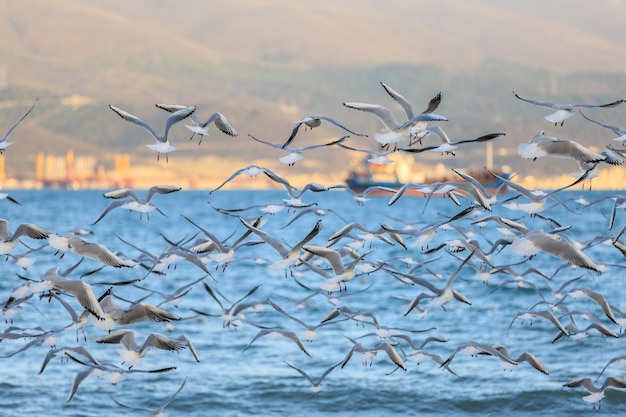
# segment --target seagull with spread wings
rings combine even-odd
[[[556,126],[560,123],[562,127],[565,120],[571,117],[575,114],[573,109],[580,108],[605,108],[621,106],[626,102],[624,99],[617,100],[609,103],[599,104],[558,104],[544,101],[529,99],[521,97],[513,91],[513,94],[519,99],[526,102],[553,110],[555,110],[555,112],[545,116],[545,119],[552,123]]]

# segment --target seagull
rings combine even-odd
[[[155,140],[155,145],[146,145],[151,149],[157,152],[157,161],[161,153],[165,154],[166,158],[166,162],[168,162],[168,153],[176,150],[177,148],[170,145],[168,137],[169,132],[172,126],[188,117],[195,112],[196,108],[195,106],[190,106],[174,112],[167,118],[163,135],[161,136],[156,133],[153,128],[144,121],[133,115],[112,105],[108,105],[111,109],[126,121],[139,125],[148,131]]]
[[[595,410],[595,404],[598,403],[598,409],[602,406],[600,402],[604,397],[605,390],[610,387],[617,388],[626,388],[626,380],[618,377],[607,377],[601,387],[597,389],[590,377],[580,377],[563,384],[563,386],[574,388],[577,387],[584,387],[590,394],[581,398],[588,403],[593,403],[593,407]]]
[[[288,223],[284,225],[281,229],[285,229],[299,218],[305,215],[310,214],[314,214],[318,216],[324,216],[329,213],[333,214],[337,217],[342,221],[347,224],[347,221],[336,211],[332,209],[325,208],[309,207],[310,208],[305,208],[298,211],[298,212]]]
[[[306,147],[302,147],[294,148],[282,145],[261,140],[255,137],[250,134],[248,134],[249,137],[256,141],[272,147],[278,149],[289,152],[288,154],[280,158],[279,157],[279,161],[289,166],[293,166],[297,162],[304,158],[303,157],[304,152],[322,147],[330,146],[338,144],[346,140],[350,136],[345,136],[336,140],[327,143],[314,145]]]
[[[156,210],[164,216],[166,215],[155,205],[151,201],[155,194],[167,194],[180,191],[182,187],[167,185],[157,185],[149,188],[145,198],[139,198],[134,190],[130,188],[124,188],[104,193],[104,197],[117,200],[106,207],[96,220],[92,221],[92,225],[97,223],[112,210],[119,207],[140,213],[140,220],[143,213],[145,213],[149,221],[149,212]]]
[[[588,298],[597,304],[601,308],[603,312],[609,320],[616,324],[619,324],[610,306],[605,297],[601,294],[593,290],[588,287],[582,287],[576,288],[570,290],[566,293],[555,303],[553,307],[556,307],[568,297],[576,299],[584,296]]]
[[[188,283],[180,287],[171,293],[167,293],[153,289],[148,288],[135,284],[134,286],[138,288],[142,289],[151,293],[160,295],[163,299],[160,303],[155,306],[159,307],[164,304],[171,304],[178,309],[179,304],[186,295],[191,291],[193,286],[199,282],[204,280],[208,276],[205,275]]]
[[[7,200],[12,203],[17,205],[22,206],[22,204],[8,194],[9,193],[4,193],[0,192],[0,200],[6,199]]]
[[[69,313],[72,320],[72,323],[64,327],[63,330],[76,330],[76,341],[78,344],[79,338],[79,331],[82,332],[84,341],[87,342],[87,337],[84,330],[88,323],[88,317],[91,313],[86,309],[79,315],[74,309],[61,295],[51,291],[51,297],[57,300],[66,310]],[[108,289],[102,296],[97,299],[98,303],[112,290]]]
[[[204,122],[200,121],[195,114],[191,114],[191,119],[196,125],[186,125],[184,126],[194,134],[190,139],[191,141],[196,133],[200,136],[199,146],[201,144],[203,136],[209,136],[208,130],[211,123],[215,123],[215,125],[219,130],[228,135],[234,137],[238,136],[238,133],[223,114],[219,112],[215,112]]]
[[[288,313],[281,307],[272,300],[268,299],[268,303],[278,312],[289,318],[299,324],[306,329],[301,333],[305,340],[309,342],[312,342],[322,337],[317,331],[318,328],[323,327],[330,324],[349,319],[349,317],[345,317],[345,318],[341,320],[320,322],[319,324],[311,325],[304,322],[298,318]]]
[[[225,270],[229,263],[233,261],[235,255],[235,251],[238,247],[246,245],[254,245],[261,242],[257,242],[241,243],[253,232],[248,228],[230,247],[226,247],[216,236],[184,215],[181,216],[204,233],[207,238],[207,240],[201,243],[197,243],[189,249],[195,253],[205,253],[213,250],[217,250],[217,253],[209,253],[209,259],[217,263],[216,270],[221,264],[223,272]],[[259,225],[262,219],[258,217],[252,225],[255,227]]]
[[[8,255],[13,251],[19,242],[19,238],[23,236],[38,240],[45,239],[51,234],[51,232],[39,226],[29,223],[24,223],[19,225],[13,234],[9,233],[8,228],[8,220],[0,218],[0,255]]]
[[[323,373],[317,380],[313,380],[307,373],[290,362],[284,361],[288,366],[294,369],[307,379],[311,385],[310,389],[316,397],[322,389],[321,383],[328,374],[341,364],[341,362],[337,362],[326,369]]]
[[[568,332],[567,334],[562,333],[564,332],[559,331],[552,340],[552,343],[554,343],[558,340],[564,336],[568,336],[575,340],[580,340],[590,336],[589,332],[594,329],[598,331],[602,337],[606,336],[615,338],[619,337],[615,332],[606,326],[600,323],[595,321],[591,323],[584,328],[579,328],[576,323],[572,321],[573,322],[565,326]],[[573,321],[573,316],[570,313],[570,317]],[[583,314],[588,315],[585,311]]]
[[[170,246],[161,253],[157,255],[141,248],[123,239],[116,234],[116,236],[119,240],[135,249],[143,255],[136,260],[146,259],[152,262],[152,267],[143,267],[151,273],[165,275],[165,270],[173,266],[176,267],[177,262],[184,260],[199,268],[208,275],[214,278],[200,257],[191,250],[181,247],[177,242],[172,242],[161,234],[161,236]]]
[[[281,176],[277,174],[268,168],[263,167],[256,165],[249,165],[246,167],[240,169],[236,171],[228,178],[224,182],[214,189],[210,191],[210,195],[217,191],[225,185],[236,177],[240,175],[246,175],[250,177],[255,177],[261,174],[264,174],[273,181],[277,183],[281,184],[289,191],[297,189],[291,185],[288,180]]]
[[[97,364],[84,362],[78,359],[69,353],[65,355],[72,360],[87,367],[88,369],[79,372],[75,377],[72,387],[68,396],[67,402],[71,401],[83,380],[92,374],[107,380],[114,385],[115,385],[129,374],[134,373],[158,373],[171,371],[176,369],[176,367],[168,367],[152,370],[126,369],[110,363],[99,363]]]
[[[175,392],[167,398],[155,409],[148,409],[139,407],[135,407],[124,404],[115,399],[116,398],[111,397],[112,400],[121,407],[140,412],[144,412],[148,413],[153,417],[167,417],[168,413],[162,411],[174,400],[174,398],[178,395],[185,385],[187,378],[186,376],[181,385],[176,392]]]
[[[602,104],[557,104],[544,101],[533,100],[520,97],[520,96],[513,91],[513,93],[518,99],[536,105],[550,109],[555,110],[555,112],[546,116],[544,118],[556,126],[560,123],[562,127],[565,120],[573,116],[575,108],[595,108],[600,107],[604,108],[622,106],[626,101],[625,99],[617,100],[613,102]]]
[[[127,267],[133,268],[138,264],[135,261],[127,259],[122,259],[106,247],[100,244],[88,241],[80,236],[72,235],[68,236],[69,244],[69,249],[74,253],[80,256],[97,260],[105,264],[116,268]]]
[[[380,350],[384,351],[392,361],[399,367],[406,371],[407,367],[399,354],[389,342],[384,341],[372,347],[367,347],[358,341],[358,343],[350,339],[354,343],[351,349],[341,362],[341,368],[344,368],[351,358],[354,352],[360,353],[363,364],[365,365],[369,364],[371,366],[374,358]]]
[[[380,120],[388,131],[382,134],[376,133],[373,138],[380,144],[385,147],[392,143],[397,143],[407,138],[411,137],[414,126],[424,122],[435,121],[448,121],[447,117],[432,113],[424,113],[418,114],[403,123],[398,123],[390,109],[380,105],[356,102],[344,102],[343,105],[350,108],[367,112],[372,113]]]
[[[159,333],[151,333],[140,346],[136,342],[134,332],[128,329],[122,329],[115,332],[111,333],[95,341],[98,343],[110,343],[115,344],[120,343],[124,349],[117,351],[123,359],[122,364],[129,364],[129,369],[136,365],[142,365],[142,360],[151,348],[155,348],[163,350],[176,351],[180,351],[186,346],[182,341],[174,339]]]
[[[90,284],[80,280],[72,280],[58,274],[58,268],[54,267],[46,272],[41,278],[42,283],[48,283],[50,286],[50,290],[55,290],[64,292],[73,295],[81,305],[95,317],[99,320],[104,320],[105,314],[99,302],[92,289]]]
[[[403,147],[399,149],[404,152],[415,153],[420,153],[426,151],[438,152],[444,154],[450,154],[455,155],[455,151],[460,144],[469,143],[485,142],[501,138],[505,136],[505,133],[490,133],[476,138],[462,139],[452,142],[448,136],[442,128],[438,126],[429,126],[425,130],[436,135],[441,139],[442,145],[437,145],[427,146],[416,148]]]
[[[548,233],[538,230],[532,230],[514,239],[512,246],[515,253],[520,256],[527,256],[532,257],[541,251],[547,253],[565,260],[571,264],[598,272],[600,275],[602,271],[598,265],[594,262],[584,253],[578,247],[561,236],[553,233]]]
[[[16,351],[5,355],[0,355],[0,358],[9,358],[30,348],[37,345],[45,345],[51,348],[56,348],[56,344],[60,339],[57,331],[47,331],[37,335],[28,336],[34,339]]]
[[[543,318],[551,322],[558,329],[565,335],[569,335],[569,332],[566,328],[554,315],[550,310],[526,310],[524,311],[518,311],[515,315],[508,328],[506,333],[507,335],[515,320],[519,317],[524,323],[524,320],[529,320],[532,326],[532,321],[538,318]]]
[[[619,137],[614,138],[615,141],[621,142],[622,146],[626,146],[626,130],[614,125],[607,124],[593,120],[585,115],[579,111],[582,116],[586,119],[598,125],[611,130]]]
[[[93,364],[98,365],[99,363],[90,353],[85,347],[81,346],[75,346],[73,347],[67,346],[59,348],[51,348],[46,355],[42,364],[40,368],[39,373],[40,374],[44,371],[50,361],[53,357],[60,356],[62,362],[64,358],[68,360],[66,355],[70,352],[74,354],[79,354],[83,356],[93,363]]]
[[[290,197],[282,200],[288,209],[298,209],[309,208],[317,205],[317,203],[306,203],[302,201],[302,195],[308,191],[314,193],[327,192],[336,189],[346,190],[350,188],[344,184],[333,184],[328,186],[314,182],[310,182],[303,186],[299,192],[295,192],[291,190],[287,190]]]
[[[8,130],[4,137],[0,139],[0,155],[4,153],[4,150],[15,142],[7,142],[7,140],[18,125],[26,118],[36,105],[38,98],[36,98],[33,104],[25,114]]]
[[[502,204],[505,207],[514,210],[522,210],[531,216],[535,216],[545,209],[545,203],[550,198],[552,199],[569,211],[573,212],[555,195],[562,191],[572,187],[586,179],[591,170],[589,170],[576,179],[574,182],[559,188],[546,192],[539,190],[530,190],[518,184],[491,171],[489,171],[490,173],[508,187],[516,191],[520,194],[528,199],[529,203],[516,203],[514,202]]]
[[[518,146],[518,154],[524,158],[536,160],[537,158],[548,156],[570,159],[588,164],[603,162],[613,165],[621,165],[624,161],[614,153],[604,151],[598,154],[585,147],[579,143],[571,140],[558,139],[555,137],[545,135],[545,131],[541,130],[530,139],[529,143],[523,143]]]
[[[509,365],[516,366],[518,363],[492,346],[474,341],[470,341],[457,347],[441,365],[440,367],[444,367],[450,364],[456,355],[460,355],[476,357],[479,354],[486,354],[498,358],[501,363],[505,363]]]
[[[599,379],[609,366],[615,364],[614,367],[619,369],[623,368],[626,364],[626,355],[620,355],[610,359],[606,364],[598,376],[595,381],[597,382]]]
[[[451,275],[443,289],[438,289],[429,284],[425,287],[431,290],[434,294],[426,305],[422,313],[425,315],[428,308],[440,306],[445,312],[445,305],[454,299],[459,297],[459,293],[452,290],[452,285],[454,281],[463,267],[469,260],[474,255],[475,251],[472,251],[463,261],[452,275]],[[409,314],[414,308],[418,307],[419,301],[424,298],[428,298],[421,294],[420,294],[410,302],[404,313],[405,316]],[[415,283],[420,283],[416,279]],[[468,304],[472,304],[469,301],[468,299]]]
[[[214,293],[212,289],[203,281],[203,285],[208,294],[216,301],[219,306],[221,311],[219,315],[203,312],[192,308],[190,309],[200,315],[209,316],[213,316],[220,317],[223,321],[223,328],[230,327],[231,325],[236,328],[243,326],[245,317],[243,311],[261,303],[258,302],[248,302],[244,303],[243,300],[247,298],[257,291],[260,285],[254,287],[238,300],[233,303],[230,307],[226,308]]]
[[[209,136],[208,129],[212,122],[223,133],[234,137],[239,135],[236,130],[223,114],[219,112],[214,112],[205,122],[201,122],[195,113],[191,114],[190,118],[195,125],[185,125],[185,127],[193,133],[189,140],[192,140],[196,133],[200,136],[199,146],[201,144],[203,136]],[[156,104],[156,107],[167,111],[171,113],[187,108],[188,106],[173,104]]]
[[[282,337],[289,339],[296,343],[301,350],[308,356],[311,357],[311,354],[307,350],[303,343],[298,337],[295,332],[282,329],[278,328],[262,328],[246,346],[242,352],[247,350],[258,338],[266,336],[271,338],[275,338]]]
[[[401,105],[405,112],[407,119],[411,119],[415,117],[415,113],[412,104],[405,98],[389,86],[382,82],[380,82],[381,85],[385,90],[397,103]],[[427,122],[417,122],[410,128],[410,138],[418,138],[421,144],[421,138],[427,134]],[[429,102],[426,110],[422,111],[422,114],[429,113],[433,113],[440,105],[442,98],[442,93],[440,92],[432,98]]]
[[[501,353],[507,357],[511,358],[516,364],[506,361],[501,361],[501,365],[506,369],[511,371],[516,368],[517,364],[524,362],[528,362],[528,364],[540,372],[544,374],[548,375],[549,373],[546,367],[536,357],[536,356],[528,352],[522,352],[515,360],[511,357],[506,346],[502,345],[494,345],[493,347]]]
[[[394,333],[391,338],[399,338],[405,340],[413,350],[406,354],[403,360],[416,363],[416,365],[420,365],[425,359],[429,359],[440,365],[444,364],[444,359],[439,356],[439,355],[428,352],[423,349],[427,344],[434,341],[444,343],[448,341],[448,338],[437,336],[427,337],[419,346],[414,344],[409,335],[398,333]],[[444,368],[454,375],[456,376],[456,373],[445,364]],[[395,370],[391,372],[392,374]]]
[[[304,245],[302,248],[306,251],[318,256],[325,258],[330,264],[333,270],[334,275],[325,274],[324,271],[315,269],[319,273],[326,279],[326,283],[333,286],[338,285],[341,291],[341,283],[343,283],[345,288],[347,282],[353,279],[356,275],[355,269],[357,265],[369,252],[360,255],[347,266],[344,266],[342,262],[342,255],[335,250],[327,247],[310,245]]]
[[[367,135],[355,132],[349,129],[330,117],[322,116],[308,116],[297,122],[296,123],[293,128],[290,136],[287,140],[282,146],[283,149],[289,146],[295,137],[300,127],[304,124],[306,128],[312,129],[321,125],[322,121],[327,121],[356,136],[367,137]]]
[[[376,151],[365,149],[361,149],[348,146],[341,143],[338,146],[348,150],[365,153],[367,153],[368,157],[367,162],[378,165],[386,165],[394,162],[389,156],[398,150]]]
[[[94,323],[98,328],[109,330],[112,328],[115,322],[121,326],[128,324],[143,322],[160,322],[181,321],[180,317],[168,311],[150,304],[142,303],[136,303],[127,309],[121,307],[113,302],[111,293],[105,297],[99,302],[105,314],[105,320],[100,322]]]
[[[261,238],[266,243],[272,247],[282,258],[279,260],[269,265],[269,268],[273,270],[285,270],[295,264],[298,260],[302,247],[319,234],[322,229],[322,220],[318,220],[311,231],[303,238],[291,248],[284,246],[277,238],[247,222],[242,218],[240,216],[240,220],[247,229]]]

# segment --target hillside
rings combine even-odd
[[[559,102],[601,102],[626,96],[626,50],[619,45],[622,3],[600,1],[591,10],[583,1],[524,2],[524,6],[483,1],[447,5],[440,2],[399,0],[382,9],[379,2],[350,0],[317,3],[267,1],[207,2],[113,1],[108,2],[65,0],[52,1],[6,2],[0,5],[1,67],[0,126],[10,126],[36,97],[40,98],[36,109],[15,134],[15,144],[6,151],[6,176],[24,176],[33,171],[34,150],[63,155],[68,148],[79,154],[94,154],[110,170],[116,152],[130,152],[133,165],[156,166],[155,155],[144,146],[153,141],[143,129],[125,122],[107,108],[112,103],[162,129],[165,115],[153,105],[159,102],[196,103],[201,120],[217,110],[225,114],[241,134],[233,139],[215,130],[200,146],[188,142],[186,128],[176,125],[171,135],[179,150],[171,155],[170,165],[193,159],[212,158],[225,164],[220,170],[231,172],[258,159],[278,170],[280,153],[249,140],[248,132],[267,141],[282,142],[289,134],[293,122],[311,113],[330,116],[357,130],[372,134],[381,126],[374,117],[342,107],[344,100],[381,103],[400,113],[378,84],[384,80],[418,105],[442,90],[445,98],[439,111],[450,118],[445,127],[451,137],[470,137],[492,132],[508,133],[496,146],[496,163],[509,165],[516,171],[540,170],[549,175],[575,169],[576,164],[520,161],[516,153],[517,144],[528,140],[539,129],[601,149],[612,139],[611,134],[576,117],[558,129],[543,120],[546,110],[515,100],[512,89],[524,96]],[[306,159],[291,169],[292,175],[322,172],[339,180],[345,175],[345,152],[323,152]],[[472,146],[454,158],[431,154],[420,156],[427,163],[443,161],[446,165],[464,167],[484,165],[483,147]],[[344,133],[326,126],[301,134],[297,138],[300,147],[338,137]],[[588,111],[590,116],[626,127],[625,108]],[[352,146],[369,147],[373,143],[350,138]],[[200,166],[194,177],[208,175]],[[225,172],[210,172],[213,177],[224,178]]]

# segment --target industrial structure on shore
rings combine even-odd
[[[94,156],[76,156],[71,149],[63,156],[53,155],[40,152],[36,155],[35,162],[34,178],[27,178],[19,180],[6,178],[4,156],[0,154],[0,186],[11,188],[69,188],[73,189],[94,188],[131,187],[133,182],[130,173],[130,154],[116,154],[113,171],[106,171],[103,164]]]

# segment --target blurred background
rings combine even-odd
[[[381,80],[399,92],[421,111],[435,94],[442,92],[444,98],[437,112],[449,118],[442,126],[453,140],[502,131],[507,135],[493,143],[493,156],[487,162],[484,144],[467,145],[453,156],[427,152],[416,155],[414,170],[480,169],[488,163],[517,174],[528,186],[550,187],[571,181],[577,165],[571,161],[545,158],[533,162],[519,158],[516,148],[540,130],[563,139],[572,139],[600,152],[616,135],[576,115],[557,128],[543,118],[551,111],[515,99],[512,90],[524,97],[560,103],[602,103],[626,98],[626,52],[623,29],[626,4],[617,0],[557,0],[444,2],[432,0],[393,0],[384,4],[371,0],[304,1],[242,0],[231,2],[136,0],[96,0],[0,1],[0,132],[4,133],[39,98],[36,108],[13,133],[1,163],[2,183],[5,188],[51,185],[109,188],[120,185],[146,186],[168,182],[188,188],[214,187],[236,170],[253,163],[273,169],[297,185],[307,182],[340,183],[363,155],[334,147],[312,151],[292,168],[277,161],[285,153],[251,140],[248,134],[270,142],[284,143],[296,121],[310,115],[325,115],[370,138],[350,137],[345,143],[352,147],[376,149],[372,135],[383,127],[374,116],[342,106],[345,101],[376,103],[391,108],[399,120],[404,114],[380,86]],[[107,107],[110,103],[142,118],[161,134],[167,113],[155,107],[156,103],[196,104],[198,119],[205,120],[215,111],[223,112],[240,134],[233,139],[213,127],[199,146],[181,122],[170,131],[170,142],[179,149],[169,155],[169,164],[145,146],[154,140],[141,127],[125,122]],[[300,130],[292,146],[307,146],[339,138],[346,133],[329,123],[309,131]],[[588,117],[626,128],[626,107],[586,110]],[[624,168],[603,168],[594,188],[623,188]],[[264,187],[274,183],[241,179],[233,187]],[[431,135],[424,144],[435,144],[438,140]]]

